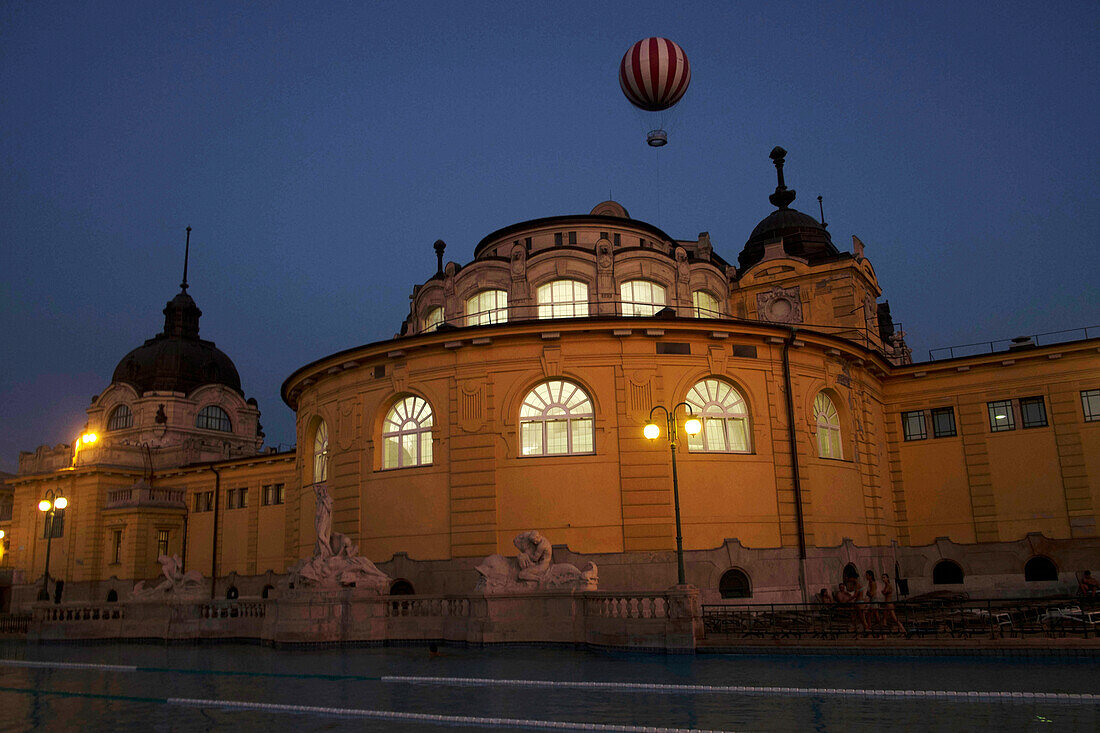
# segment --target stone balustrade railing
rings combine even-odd
[[[112,490],[107,493],[106,508],[111,509],[140,506],[152,506],[178,508],[186,508],[185,499],[185,491],[181,489],[176,489],[153,487],[128,487]]]
[[[470,601],[465,598],[427,597],[392,597],[384,598],[383,615],[390,618],[405,617],[468,617],[470,613]]]
[[[610,594],[595,593],[586,595],[585,614],[590,617],[624,619],[652,619],[668,617],[669,605],[667,598],[662,594]]]
[[[42,604],[34,606],[32,614],[34,621],[51,622],[66,622],[95,621],[121,619],[125,617],[125,605],[112,603],[110,604],[75,604],[53,605]]]

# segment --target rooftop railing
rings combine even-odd
[[[1082,327],[1020,336],[1008,339],[1002,339],[929,349],[929,361],[1002,352],[1008,352],[1035,347],[1086,339],[1100,336],[1100,326]]]

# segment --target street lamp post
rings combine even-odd
[[[667,427],[667,433],[670,447],[672,472],[676,535],[678,585],[686,585],[683,549],[676,456],[678,441],[677,425],[675,419],[676,409],[684,407],[688,417],[684,424],[684,429],[687,434],[693,436],[698,434],[701,430],[701,422],[693,416],[690,405],[685,402],[680,402],[669,409],[660,405],[654,406],[650,411],[648,424],[643,428],[643,435],[650,440],[656,440],[660,435],[660,428],[654,421],[654,413],[659,410],[665,412]]]
[[[38,601],[49,601],[49,572],[54,520],[56,511],[65,509],[68,503],[67,498],[63,496],[59,488],[56,494],[52,489],[48,489],[44,499],[39,502],[38,506],[39,510],[45,513],[45,531],[47,539],[47,548],[45,562],[45,569],[43,585],[38,595]]]

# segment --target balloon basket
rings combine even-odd
[[[663,130],[652,130],[647,135],[647,144],[652,147],[660,147],[667,144],[667,133]]]

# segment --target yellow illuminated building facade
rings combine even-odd
[[[822,223],[789,207],[795,197],[779,180],[771,213],[754,229],[734,264],[717,255],[707,234],[679,241],[608,200],[585,215],[551,217],[509,226],[483,238],[468,265],[443,262],[445,244],[436,242],[437,273],[415,288],[400,336],[321,358],[289,375],[281,394],[297,416],[297,450],[262,453],[256,402],[245,399],[231,361],[198,335],[198,310],[184,290],[167,306],[165,332],[122,359],[110,385],[87,411],[95,443],[21,455],[6,564],[18,601],[43,582],[46,529],[35,504],[49,489],[69,497],[64,530],[54,533],[50,577],[65,579],[67,597],[125,596],[136,580],[156,577],[160,554],[181,554],[188,568],[219,579],[214,592],[267,593],[291,564],[314,551],[315,484],[323,483],[333,498],[333,529],[358,541],[361,551],[415,593],[470,592],[478,559],[510,550],[514,535],[535,528],[551,539],[561,560],[595,559],[605,589],[662,588],[675,582],[675,504],[667,427],[652,441],[642,434],[655,406],[677,407],[676,475],[688,580],[708,599],[794,600],[836,581],[845,565],[900,573],[913,593],[944,587],[986,596],[1066,592],[1078,572],[1100,567],[1100,338],[1038,346],[1027,341],[990,353],[913,364],[860,240],[841,253]],[[697,436],[682,431],[688,411],[702,423]],[[781,172],[785,151],[771,154]]]

